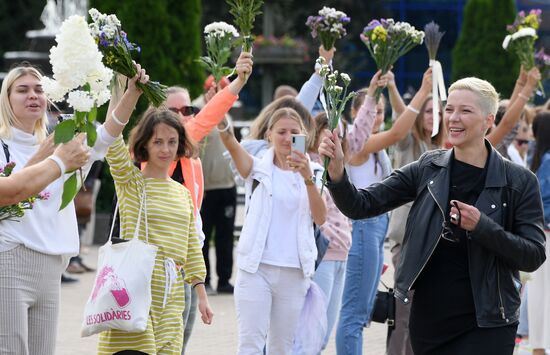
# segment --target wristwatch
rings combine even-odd
[[[312,175],[308,178],[306,178],[305,177],[304,182],[306,186],[310,186],[315,185],[315,177],[316,176]]]

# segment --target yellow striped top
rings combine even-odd
[[[132,238],[135,230],[142,195],[145,190],[148,228],[148,242],[158,247],[152,279],[152,302],[146,331],[141,333],[132,333],[114,330],[100,333],[98,354],[111,354],[124,350],[136,350],[151,354],[169,354],[180,355],[183,341],[183,330],[182,315],[184,308],[184,281],[181,273],[177,272],[177,280],[172,286],[164,308],[163,304],[166,283],[165,262],[166,258],[172,258],[176,264],[183,266],[186,282],[195,279],[204,280],[206,273],[205,265],[196,229],[190,192],[182,185],[172,180],[145,178],[139,169],[134,166],[123,140],[120,136],[109,149],[106,157],[114,180],[120,208],[121,234],[122,238]],[[145,221],[142,211],[142,218],[139,229],[139,240],[145,240]]]

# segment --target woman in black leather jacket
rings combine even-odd
[[[415,301],[412,306],[410,321],[411,341],[415,355],[430,354],[512,354],[520,304],[518,271],[534,271],[545,261],[545,237],[543,231],[543,213],[539,188],[536,177],[528,170],[503,159],[484,138],[487,130],[493,123],[498,101],[498,94],[489,82],[475,78],[464,78],[451,85],[444,116],[449,142],[455,147],[447,151],[439,150],[427,152],[417,161],[395,171],[386,179],[365,189],[357,190],[348,180],[344,167],[342,151],[338,134],[328,131],[319,148],[319,153],[332,159],[328,168],[330,181],[327,185],[337,207],[349,218],[360,219],[378,215],[414,200],[407,222],[402,254],[396,278],[395,295],[405,304],[409,302],[405,292],[415,288]]]

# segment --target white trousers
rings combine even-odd
[[[304,277],[302,269],[273,266],[261,263],[256,273],[249,273],[239,269],[237,273],[234,296],[237,314],[239,336],[238,355],[261,355],[267,340],[267,355],[284,355],[291,354],[295,332],[298,321],[311,280]]]
[[[13,249],[0,253],[0,354],[35,355],[54,355],[57,331],[61,274],[66,266],[61,256],[42,254],[21,245]]]
[[[532,273],[532,278],[529,282],[528,301],[529,343],[532,349],[550,348],[550,260],[550,232],[546,231],[546,251],[547,259],[536,271]]]

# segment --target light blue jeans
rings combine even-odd
[[[324,340],[323,349],[325,349],[329,339],[340,309],[344,283],[346,266],[346,261],[337,261],[331,260],[327,261],[323,260],[319,265],[314,275],[313,280],[323,291],[327,297],[327,333]]]
[[[383,251],[388,222],[387,213],[379,216],[362,220],[352,221],[352,245],[348,257],[344,289],[339,321],[336,334],[336,347],[338,355],[353,355],[362,354],[363,341],[362,334],[363,328],[369,323],[373,305],[383,265],[384,256]]]

